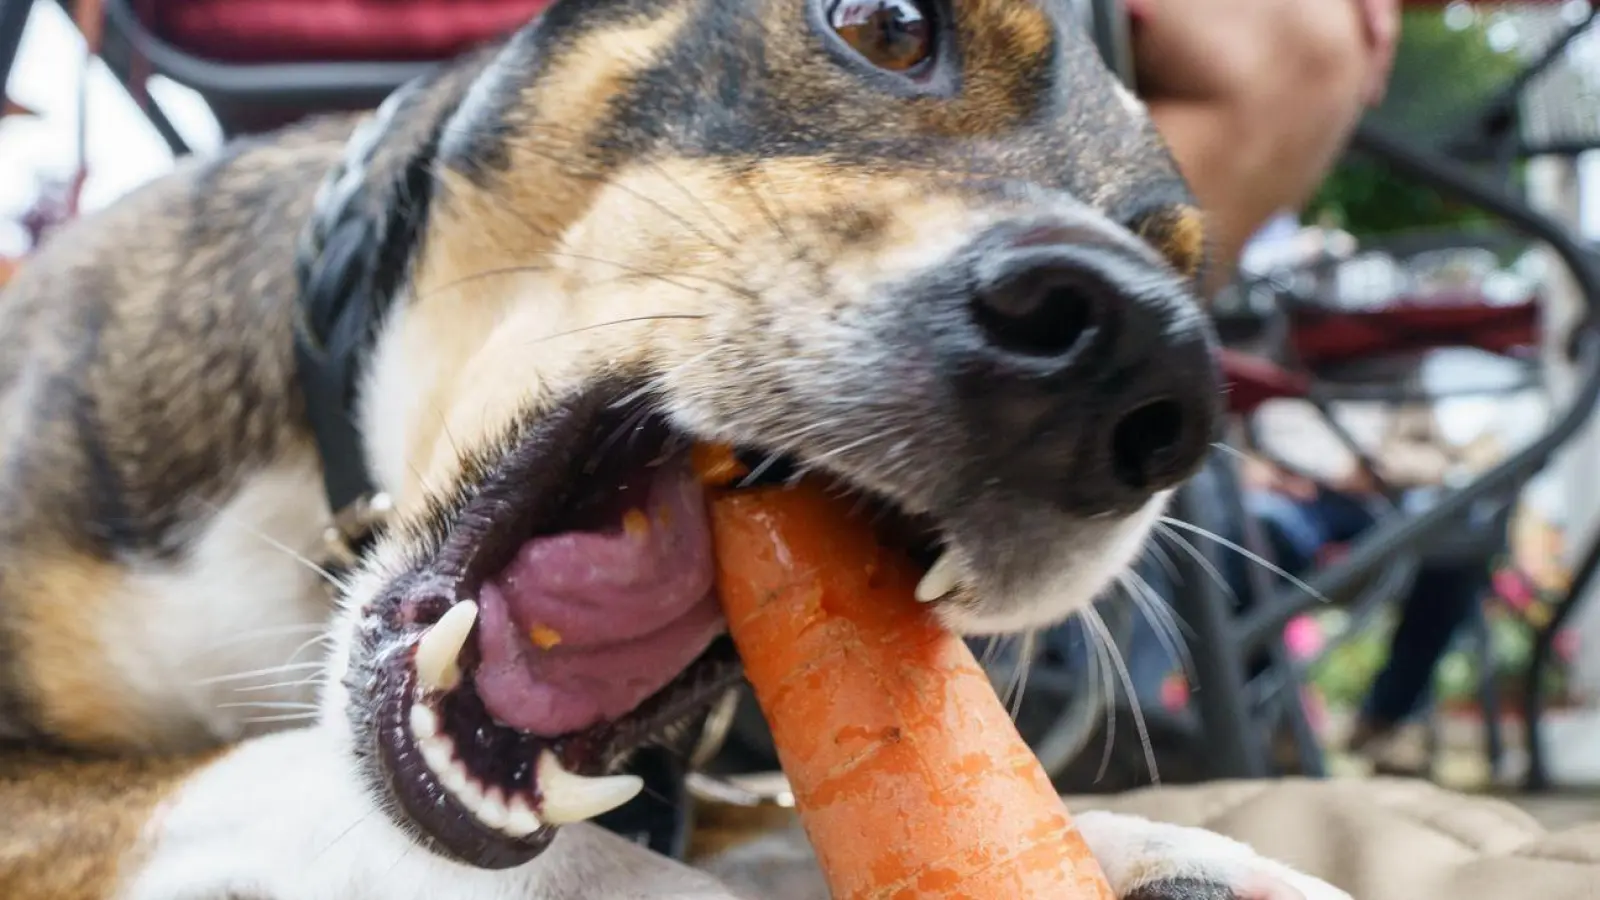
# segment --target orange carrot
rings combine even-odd
[[[794,792],[801,818],[836,900],[1113,900],[1110,888],[1033,753],[1020,737],[988,678],[962,640],[943,630],[913,598],[918,575],[909,561],[880,545],[868,525],[814,484],[794,487],[712,491],[711,514],[721,596],[733,635]]]
[[[708,486],[723,487],[748,474],[749,470],[737,457],[732,449],[724,445],[696,443],[690,448],[690,463],[699,480]]]

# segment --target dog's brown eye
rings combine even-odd
[[[933,23],[924,10],[925,0],[835,0],[829,11],[829,24],[843,40],[872,64],[889,71],[907,72],[932,56],[933,38]]]

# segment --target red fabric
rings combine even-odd
[[[1268,400],[1286,398],[1303,398],[1309,390],[1309,380],[1305,375],[1288,370],[1269,360],[1223,348],[1219,353],[1220,368],[1227,387],[1226,402],[1230,413],[1247,416]]]
[[[157,36],[192,55],[223,63],[374,61],[429,61],[447,58],[512,31],[540,13],[551,0],[162,0],[143,6],[151,12],[146,24]]]
[[[1492,306],[1476,301],[1475,295],[1465,294],[1457,296],[1430,296],[1427,302],[1403,302],[1375,311],[1328,311],[1300,308],[1293,311],[1291,343],[1301,362],[1310,367],[1434,349],[1473,347],[1501,355],[1536,346],[1539,336],[1539,309],[1533,300],[1510,306]]]

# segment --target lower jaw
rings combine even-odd
[[[574,777],[603,775],[624,761],[632,751],[658,741],[674,729],[703,715],[725,692],[742,681],[742,672],[730,641],[722,637],[671,682],[623,717],[555,738],[541,737],[494,724],[469,682],[445,694],[418,699],[414,673],[407,665],[383,679],[375,731],[380,767],[405,828],[420,831],[426,843],[438,854],[478,868],[503,870],[535,860],[549,845],[559,826],[540,817],[540,806],[546,802],[540,768],[555,763]],[[449,736],[456,758],[442,761],[432,736],[418,736],[415,710],[420,705],[433,715],[437,733]],[[441,763],[455,766],[454,774],[440,775]],[[473,783],[464,792],[460,783],[463,775]],[[545,776],[560,774],[545,768]]]

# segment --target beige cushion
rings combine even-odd
[[[1176,824],[1207,828],[1252,845],[1257,851],[1334,884],[1361,900],[1600,900],[1600,823],[1552,834],[1519,809],[1501,801],[1449,792],[1425,783],[1394,780],[1283,780],[1217,783],[1194,787],[1148,789],[1114,797],[1068,797],[1068,807],[1077,812],[1104,809]],[[741,897],[762,900],[823,900],[827,895],[800,830],[792,827],[719,853],[700,864]]]
[[[1359,900],[1496,900],[1595,900],[1600,897],[1600,823],[1549,833],[1524,812],[1502,801],[1450,792],[1425,783],[1393,780],[1285,780],[1265,782],[1232,782],[1193,787],[1149,789],[1111,798],[1068,798],[1073,810],[1106,809],[1184,825],[1206,827],[1252,845],[1256,850],[1337,885]]]

